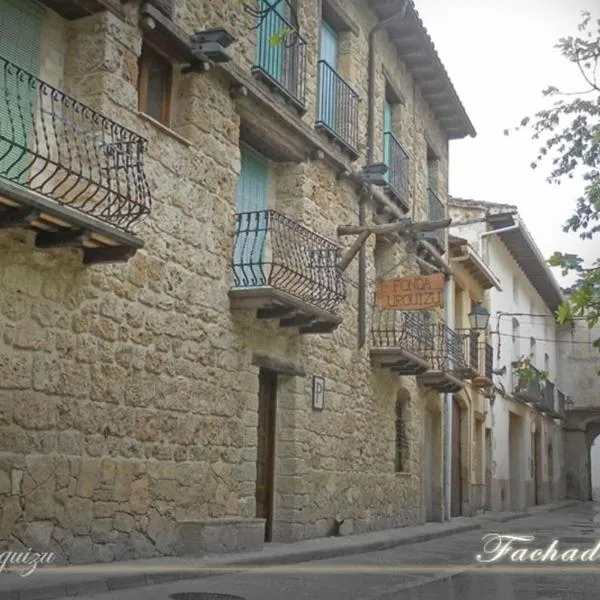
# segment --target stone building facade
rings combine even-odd
[[[32,67],[20,64],[9,41],[0,37],[3,56],[61,92],[44,96],[66,111],[73,99],[89,108],[88,129],[65,126],[53,141],[36,136],[38,160],[68,163],[69,176],[89,168],[88,182],[101,182],[105,167],[80,149],[121,126],[146,140],[133,184],[138,194],[151,193],[151,211],[130,237],[101,226],[108,213],[100,211],[78,222],[94,196],[131,169],[130,141],[92,147],[118,174],[52,213],[52,193],[68,199],[70,190],[35,191],[33,177],[18,189],[2,187],[4,225],[0,233],[0,546],[51,550],[71,563],[261,547],[264,539],[286,541],[424,522],[422,456],[427,443],[441,448],[440,438],[424,440],[424,407],[441,405],[440,394],[411,376],[400,376],[371,362],[373,300],[377,278],[420,273],[418,256],[443,264],[416,235],[372,236],[342,275],[330,256],[342,257],[356,238],[338,236],[338,226],[426,220],[432,178],[445,216],[449,140],[475,134],[414,7],[397,2],[398,18],[374,35],[374,95],[369,102],[369,31],[386,17],[384,3],[344,1],[300,2],[292,29],[303,36],[305,59],[303,98],[267,66],[257,72],[257,16],[235,0],[135,2],[70,3],[0,0],[6,15],[29,9],[37,14],[30,43],[40,62]],[[322,107],[342,97],[340,90],[318,107],[320,21],[337,30],[338,73],[359,97],[349,130],[331,122],[315,129]],[[360,168],[386,158],[384,104],[387,96],[396,139],[405,151],[406,194],[365,187]],[[248,166],[258,155],[268,189],[250,236],[239,216],[241,179],[253,190]],[[191,34],[223,26],[236,40],[224,50],[231,60],[220,62],[194,51]],[[274,305],[257,291],[277,266],[310,288],[306,298],[284,276]],[[41,122],[57,128],[59,109],[38,99],[30,104],[41,109],[27,131],[42,131]],[[299,40],[267,45],[270,53],[298,52]],[[257,479],[271,468],[273,475],[260,480],[272,491],[257,508]],[[243,237],[265,242],[258,255],[237,246]],[[340,302],[333,308],[322,303],[323,286]],[[249,283],[241,271],[256,267],[262,274]],[[0,161],[0,182],[10,179],[10,167]],[[21,206],[40,208],[19,221]],[[375,112],[369,149],[369,105]],[[3,125],[3,144],[11,141]]]

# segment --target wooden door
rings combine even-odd
[[[492,431],[490,428],[486,428],[485,433],[485,475],[486,495],[485,510],[491,510],[492,474],[492,462],[493,458],[492,449]]]
[[[386,182],[389,182],[390,176],[390,172],[392,168],[391,157],[391,139],[390,135],[392,134],[392,107],[389,101],[385,98],[384,103],[383,125],[384,129],[384,153],[383,162],[388,166],[388,170],[385,175]]]
[[[451,516],[460,516],[462,513],[462,485],[461,462],[462,441],[461,440],[461,408],[459,402],[453,397],[452,420],[452,454],[451,499]]]
[[[433,445],[434,441],[433,424],[433,417],[432,412],[425,410],[424,445],[424,458],[423,462],[424,466],[424,498],[426,513],[426,521],[433,521],[433,475],[434,471],[433,458]]]
[[[266,370],[261,370],[259,376],[259,393],[257,439],[257,468],[256,491],[256,517],[266,519],[265,530],[265,541],[269,542],[272,538],[273,514],[274,479],[275,447],[277,374]]]
[[[533,479],[534,493],[534,504],[541,504],[539,485],[540,485],[538,469],[539,469],[539,432],[531,433],[531,450],[532,472],[531,474]]]

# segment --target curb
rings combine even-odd
[[[0,590],[0,600],[52,600],[65,597],[103,593],[171,582],[210,577],[218,574],[220,569],[239,571],[262,566],[283,566],[292,564],[386,550],[469,532],[482,529],[486,524],[497,522],[503,523],[565,508],[579,503],[577,500],[563,504],[545,507],[541,505],[532,511],[502,515],[495,518],[475,517],[471,523],[449,525],[447,528],[423,533],[370,541],[351,541],[345,545],[333,545],[323,548],[303,549],[295,548],[283,549],[277,554],[273,553],[250,558],[244,555],[228,558],[214,556],[204,559],[187,558],[174,568],[165,567],[162,572],[158,563],[152,572],[97,575],[92,574],[79,580],[54,584],[50,581],[36,583],[27,581],[20,590],[8,591]]]
[[[432,540],[481,529],[481,523],[456,524],[447,529],[408,536],[367,542],[356,541],[350,545],[307,550],[291,549],[280,554],[260,556],[250,559],[244,556],[221,560],[217,556],[203,562],[200,569],[190,569],[167,570],[160,572],[158,565],[152,573],[111,575],[102,576],[92,575],[84,580],[53,584],[50,582],[31,585],[20,590],[8,591],[0,591],[0,600],[52,600],[65,597],[103,593],[171,582],[210,577],[219,574],[219,569],[228,568],[241,571],[262,566],[282,566],[298,563],[380,551]]]

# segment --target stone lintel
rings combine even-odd
[[[294,376],[305,377],[306,373],[304,366],[285,358],[269,356],[261,354],[253,353],[252,365],[278,373],[278,374]]]

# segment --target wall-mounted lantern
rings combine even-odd
[[[477,303],[468,316],[470,324],[472,330],[478,331],[483,331],[487,328],[490,318],[490,313],[481,303]]]

